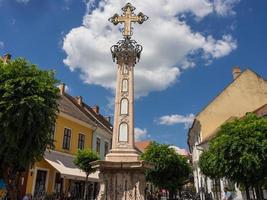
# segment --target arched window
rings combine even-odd
[[[121,123],[119,127],[119,142],[127,142],[128,140],[128,124],[126,123]]]
[[[120,112],[121,110],[120,114],[123,115],[125,114],[126,116],[128,113],[128,99],[124,98],[121,100],[121,106],[120,104],[121,107]]]
[[[123,67],[123,74],[128,74],[128,67],[129,66],[125,65]]]
[[[122,92],[127,92],[128,90],[128,80],[127,79],[123,79],[122,82]]]

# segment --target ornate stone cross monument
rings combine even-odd
[[[122,8],[124,15],[120,17],[117,13],[111,18],[109,19],[113,24],[124,23],[124,27],[123,32],[124,40],[120,40],[117,44],[112,46],[111,49],[113,61],[117,62],[117,81],[115,101],[114,123],[113,132],[112,150],[106,157],[106,161],[139,161],[139,155],[136,150],[134,146],[134,67],[136,63],[140,58],[140,55],[142,50],[142,46],[138,44],[133,40],[131,40],[132,31],[131,22],[142,23],[149,18],[140,12],[137,16],[132,13],[136,9],[128,2],[125,7]]]
[[[128,2],[122,9],[124,13],[120,16],[116,14],[108,20],[115,24],[124,23],[123,35],[124,39],[119,41],[117,44],[112,46],[111,50],[113,61],[117,63],[117,80],[115,102],[114,121],[112,147],[109,154],[106,155],[105,161],[97,161],[93,163],[93,167],[99,169],[101,181],[100,186],[100,191],[98,196],[98,200],[144,200],[145,182],[144,170],[152,168],[151,164],[140,160],[139,152],[135,149],[134,130],[134,66],[140,58],[142,47],[133,40],[131,39],[132,33],[131,23],[134,22],[142,23],[149,18],[140,12],[137,16],[132,12],[136,9]]]
[[[135,6],[134,8],[130,3],[127,3],[125,7],[122,8],[124,15],[122,16],[117,15],[119,14],[114,14],[114,16],[109,19],[114,25],[117,25],[119,23],[124,23],[123,36],[126,37],[131,37],[132,35],[132,31],[131,22],[137,22],[140,24],[141,24],[149,18],[141,12],[137,15],[134,15],[133,11],[135,10]]]

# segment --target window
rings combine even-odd
[[[128,90],[128,80],[127,79],[123,79],[122,84],[122,92],[127,92]]]
[[[105,142],[105,154],[104,155],[108,154],[109,150],[109,146],[108,142]]]
[[[128,113],[128,100],[124,98],[124,99],[121,100],[121,114],[123,114],[127,115]]]
[[[96,151],[99,155],[100,153],[100,145],[101,143],[100,138],[97,138],[96,143]]]
[[[61,148],[68,150],[70,149],[70,145],[71,135],[71,129],[65,128],[64,127],[64,132],[63,143],[63,147]]]
[[[128,140],[128,124],[126,123],[121,123],[119,129],[119,142],[127,142]]]
[[[124,65],[123,68],[123,74],[128,74],[128,69],[127,65]]]
[[[80,133],[79,132],[78,141],[78,149],[84,149],[85,135]]]
[[[50,149],[54,149],[55,148],[54,144],[55,140],[55,123],[53,126],[52,124],[50,136],[51,141],[48,145],[49,150]]]

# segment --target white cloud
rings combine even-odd
[[[210,14],[215,12],[215,2],[204,0],[188,0],[184,1],[170,0],[148,0],[144,1],[135,1],[133,4],[138,8],[135,12],[137,13],[141,11],[151,18],[141,25],[137,24],[134,25],[134,39],[144,47],[140,61],[135,68],[135,91],[137,97],[146,95],[152,91],[160,91],[165,89],[175,82],[179,78],[181,71],[196,66],[194,55],[201,53],[205,62],[212,62],[213,60],[227,55],[237,47],[236,41],[231,36],[226,34],[220,39],[216,39],[211,35],[205,35],[192,29],[189,24],[176,17],[182,15],[184,16],[188,14],[199,20]],[[116,66],[112,61],[109,48],[122,38],[118,28],[122,26],[115,26],[106,20],[115,13],[121,14],[120,8],[124,6],[126,2],[123,0],[110,0],[100,1],[97,8],[94,0],[87,2],[87,13],[84,17],[82,26],[73,29],[64,37],[63,48],[67,55],[63,62],[72,70],[80,70],[82,80],[86,83],[99,85],[108,89],[114,90],[115,86],[116,72]]]
[[[16,0],[16,2],[21,3],[27,4],[30,0]]]
[[[192,123],[195,117],[195,115],[191,113],[192,114],[184,115],[186,116],[182,115],[175,114],[173,115],[166,115],[159,118],[158,123],[162,125],[171,125],[180,124],[184,124],[185,128],[188,128]]]
[[[108,104],[107,102],[106,109],[109,111],[107,112],[111,112],[112,110],[112,113],[115,105],[115,96],[109,96],[107,97],[106,97]],[[113,113],[112,114],[113,116]]]
[[[216,12],[220,15],[222,16],[233,15],[235,14],[235,10],[234,12],[233,8],[236,4],[240,2],[240,0],[214,0],[214,6],[215,12]]]
[[[135,133],[135,140],[138,141],[145,139],[148,137],[150,137],[150,136],[147,131],[147,129],[134,128],[136,129],[134,129]]]
[[[207,57],[215,58],[219,58],[227,55],[233,50],[237,48],[237,45],[235,39],[234,41],[231,35],[223,35],[221,40],[216,40],[210,36],[207,37],[207,42],[204,44],[203,49]]]
[[[4,42],[2,41],[0,41],[0,49],[3,49],[4,47]]]

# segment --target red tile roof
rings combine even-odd
[[[152,142],[153,141],[137,141],[139,142],[135,142],[135,147],[140,151],[143,153],[146,149]]]
[[[252,112],[254,113],[258,116],[266,116],[267,114],[267,104],[264,104],[264,105],[260,107],[254,111]]]

